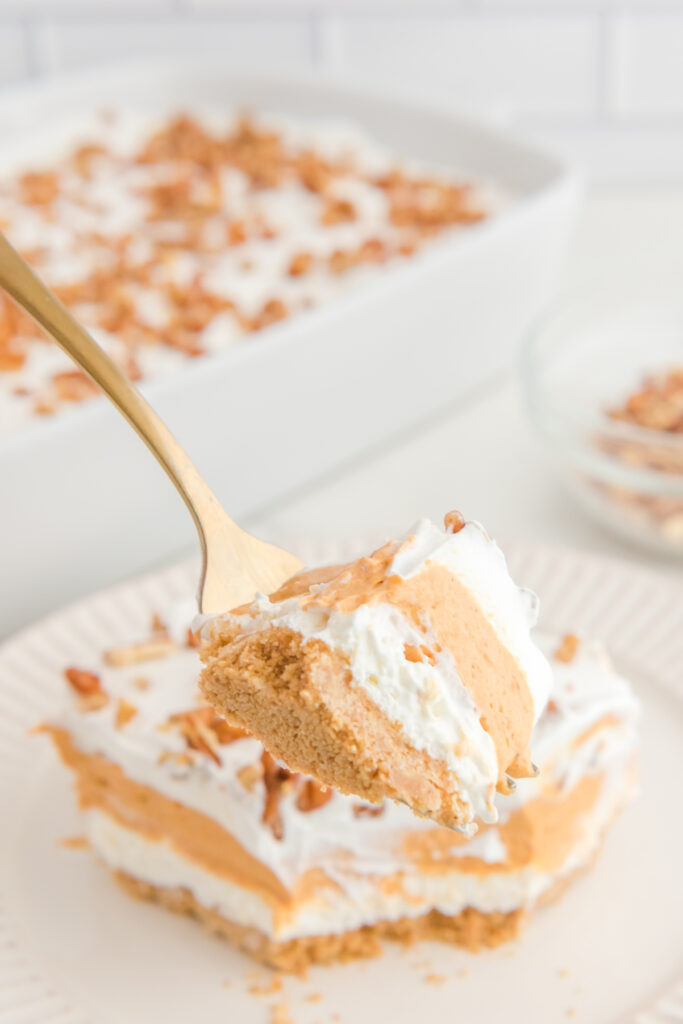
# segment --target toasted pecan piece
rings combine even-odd
[[[112,666],[120,667],[168,656],[178,650],[176,645],[170,638],[160,637],[152,640],[111,649],[105,652],[103,656],[105,663]]]
[[[306,813],[316,810],[326,805],[332,797],[334,792],[333,789],[322,784],[311,778],[304,780],[297,797],[296,805],[299,811]]]
[[[357,803],[353,805],[353,813],[355,818],[370,817],[380,817],[384,812],[384,804],[376,805],[372,805],[364,803]]]
[[[579,638],[573,634],[566,634],[559,645],[554,654],[554,658],[560,662],[569,663],[573,660],[577,652],[579,645]]]
[[[83,697],[104,692],[100,677],[94,673],[74,667],[69,667],[64,670],[65,677],[73,689],[78,695]]]
[[[302,251],[294,254],[291,259],[289,264],[288,271],[289,276],[296,277],[303,276],[311,271],[313,263],[313,255],[309,252]]]
[[[284,833],[283,825],[279,806],[283,784],[294,776],[288,769],[277,763],[270,753],[264,750],[262,757],[263,775],[265,794],[264,806],[262,818],[263,823],[270,829],[275,839],[282,840]]]
[[[137,709],[135,705],[123,698],[118,701],[115,719],[116,728],[122,728],[137,715]]]

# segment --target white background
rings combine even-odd
[[[679,0],[221,0],[0,0],[0,80],[11,81],[132,56],[219,52],[232,65],[318,68],[396,85],[463,106],[478,106],[495,116],[505,117],[539,138],[567,150],[601,182],[678,182],[683,174],[683,2]]]

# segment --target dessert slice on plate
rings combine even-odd
[[[477,523],[465,523],[458,513],[448,514],[444,530],[425,520],[402,538],[353,563],[300,573],[270,596],[258,595],[251,605],[208,620],[202,628],[202,694],[229,723],[245,728],[292,770],[313,775],[324,784],[376,804],[388,797],[443,825],[474,831],[476,818],[489,824],[497,820],[495,792],[511,792],[516,778],[535,775],[529,747],[532,730],[547,701],[552,679],[548,663],[529,637],[536,618],[536,597],[512,583],[502,553]]]
[[[586,642],[540,638],[553,667],[552,695],[532,734],[532,752],[540,768],[540,776],[521,780],[512,796],[496,795],[499,823],[483,826],[474,838],[438,826],[391,801],[377,807],[326,788],[313,779],[286,771],[255,739],[230,728],[198,699],[199,665],[196,649],[186,644],[188,614],[160,609],[172,634],[117,649],[66,672],[64,707],[47,726],[62,759],[73,773],[87,839],[95,855],[131,893],[195,917],[257,959],[286,970],[378,953],[383,938],[444,940],[475,950],[514,937],[532,908],[557,896],[576,872],[592,863],[608,825],[633,792],[636,743],[636,704],[627,683],[614,672],[603,651]],[[97,887],[89,886],[87,898],[98,900]]]

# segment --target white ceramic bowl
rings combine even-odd
[[[621,406],[628,396],[639,390],[645,378],[683,366],[683,301],[678,280],[659,273],[656,280],[618,280],[589,289],[561,304],[531,332],[523,351],[523,378],[531,417],[562,480],[585,508],[608,529],[668,557],[683,558],[683,434],[645,428],[611,418],[607,411]]]

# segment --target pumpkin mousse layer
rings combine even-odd
[[[223,718],[248,730],[291,769],[312,775],[324,784],[374,803],[390,798],[445,826],[474,832],[476,820],[491,824],[497,819],[495,793],[513,790],[516,780],[536,774],[530,752],[531,732],[546,702],[551,683],[550,667],[529,636],[536,619],[536,599],[511,581],[502,553],[479,525],[450,512],[444,530],[424,519],[402,538],[353,563],[299,574],[270,596],[258,595],[252,604],[206,622],[202,630],[202,692]]]

